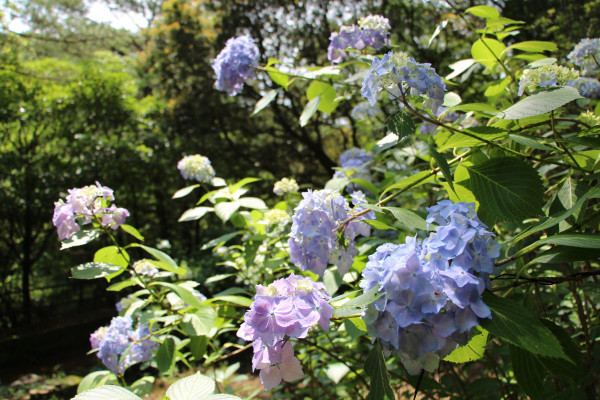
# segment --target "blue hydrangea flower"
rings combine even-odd
[[[253,69],[258,65],[259,51],[253,39],[248,36],[245,35],[234,38],[230,38],[226,43],[225,47],[216,58],[213,63],[213,68],[217,76],[216,89],[227,92],[230,96],[234,96],[242,90],[244,83],[253,75]]]
[[[363,101],[354,107],[350,114],[353,119],[357,120],[361,120],[370,117],[372,118],[378,115],[382,111],[378,105],[372,106],[367,102]]]
[[[374,57],[371,69],[363,83],[361,93],[373,107],[377,101],[380,91],[386,90],[391,98],[398,98],[402,94],[428,97],[423,103],[423,108],[431,108],[434,115],[443,103],[446,89],[444,83],[431,65],[426,63],[419,63],[403,52],[389,52],[381,58]]]
[[[374,158],[372,152],[367,152],[363,149],[351,148],[340,155],[340,169],[337,169],[332,178],[338,178],[345,177],[349,179],[363,179],[371,182],[370,169],[369,167]],[[351,193],[359,189],[358,185],[352,183],[346,186],[346,191]]]
[[[567,56],[570,61],[584,70],[584,75],[600,69],[599,62],[600,64],[600,38],[583,38]]]
[[[336,63],[341,61],[346,55],[346,49],[350,48],[361,51],[367,47],[371,47],[377,50],[381,49],[384,45],[389,44],[389,32],[390,26],[387,18],[377,15],[371,15],[360,20],[358,25],[342,26],[339,32],[333,32],[330,37],[330,44],[328,48],[328,59]]]
[[[600,83],[597,79],[585,77],[581,77],[568,84],[568,86],[572,86],[578,89],[581,95],[588,98],[593,99],[600,98]]]
[[[352,213],[347,202],[339,192],[330,190],[310,191],[302,193],[303,199],[296,208],[292,220],[292,226],[288,242],[291,261],[302,270],[310,270],[321,277],[329,264],[337,265],[339,272],[342,276],[348,271],[353,262],[354,257],[358,252],[354,244],[355,236],[360,235],[368,236],[370,232],[370,227],[362,221],[357,220],[346,222]],[[341,233],[346,243],[341,244],[333,230],[345,223]]]
[[[371,255],[362,273],[361,287],[365,292],[377,286],[383,296],[370,305],[363,316],[370,334],[379,339],[386,350],[396,352],[410,374],[417,374],[423,369],[431,372],[437,368],[439,360],[467,341],[472,328],[478,325],[481,318],[491,318],[491,311],[480,298],[486,286],[486,276],[493,266],[493,258],[498,256],[498,245],[490,243],[492,235],[476,216],[473,204],[444,201],[429,209],[428,223],[438,225],[428,238],[420,243],[416,237],[407,237],[405,244],[397,245],[388,243],[381,246]]]

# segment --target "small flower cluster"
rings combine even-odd
[[[429,63],[419,63],[403,52],[389,52],[381,58],[374,57],[371,69],[364,81],[361,91],[362,96],[366,98],[372,106],[376,104],[380,91],[387,90],[391,98],[400,98],[403,92],[407,96],[405,89],[410,87],[410,95],[421,96],[425,95],[427,99],[423,104],[423,108],[431,108],[432,112],[435,114],[444,101],[445,85],[435,70]]]
[[[379,284],[379,291],[386,294],[371,304],[364,316],[369,332],[380,340],[387,351],[395,351],[400,357],[408,372],[414,375],[424,369],[431,372],[439,365],[439,359],[449,354],[458,346],[467,343],[471,328],[477,326],[479,318],[491,318],[491,312],[481,298],[493,266],[493,259],[499,256],[499,245],[492,240],[493,235],[476,216],[473,203],[454,203],[450,201],[443,201],[428,209],[427,222],[439,224],[423,242],[409,236],[402,246],[388,243],[378,247],[377,251],[369,257],[369,261],[362,273],[363,279],[359,285],[365,292]]]
[[[368,102],[364,101],[354,107],[350,114],[351,117],[356,120],[360,120],[365,119],[369,117],[374,117],[378,115],[381,111],[379,105],[371,106]]]
[[[266,225],[268,230],[271,227],[284,225],[290,221],[291,219],[290,215],[284,210],[278,209],[273,209],[265,212],[263,216],[263,220]]]
[[[185,156],[178,162],[177,167],[184,179],[191,180],[195,180],[199,182],[209,182],[215,177],[215,172],[209,159],[204,156],[196,154],[196,155]]]
[[[244,321],[236,335],[247,341],[253,341],[254,354],[252,362],[252,370],[260,369],[260,378],[266,390],[270,389],[278,385],[282,379],[289,382],[302,377],[303,373],[299,360],[294,356],[292,343],[287,340],[291,338],[305,338],[311,328],[317,324],[325,331],[329,331],[329,322],[333,314],[333,307],[327,302],[331,297],[322,283],[292,274],[287,278],[277,280],[268,286],[256,285],[257,293],[250,308],[245,314]]]
[[[274,185],[273,191],[277,196],[282,196],[287,193],[291,193],[298,192],[299,187],[295,179],[291,178],[291,179],[285,177],[278,181]]]
[[[92,348],[98,350],[97,354],[107,368],[111,371],[118,374],[124,373],[125,369],[134,364],[144,362],[151,359],[155,350],[159,347],[159,343],[149,339],[151,333],[147,325],[139,325],[136,329],[132,329],[133,319],[128,317],[114,317],[108,327],[102,327],[91,334],[90,341]]]
[[[253,39],[248,36],[244,35],[235,38],[231,38],[226,42],[226,46],[219,54],[214,61],[213,68],[217,76],[216,89],[227,92],[230,96],[234,96],[241,91],[245,82],[250,78],[253,73],[253,69],[258,65],[259,51]]]
[[[337,178],[346,177],[350,179],[363,179],[371,182],[369,167],[374,158],[372,152],[366,152],[364,149],[352,148],[342,153],[340,157],[340,164],[341,168],[335,171],[333,178]],[[359,188],[359,186],[353,183],[346,186],[346,190],[351,193]]]
[[[580,77],[567,85],[577,88],[582,96],[592,99],[600,98],[600,83],[597,79],[585,77]]]
[[[371,15],[360,20],[357,25],[346,26],[342,26],[339,32],[333,32],[330,37],[330,44],[328,48],[328,59],[335,63],[341,62],[346,53],[345,49],[349,48],[361,51],[367,47],[371,47],[377,50],[381,49],[384,45],[389,45],[389,30],[391,29],[388,19],[382,16],[376,15]]]
[[[352,264],[355,256],[358,252],[354,244],[354,240],[357,235],[369,236],[371,227],[357,218],[347,223],[351,211],[347,202],[339,192],[325,189],[317,191],[309,191],[302,193],[303,199],[296,208],[292,220],[292,226],[288,244],[290,248],[290,259],[297,266],[303,270],[309,270],[320,276],[322,276],[328,264],[336,265],[341,276],[347,272]],[[339,234],[343,236],[339,239],[334,230],[343,223],[344,227]],[[367,214],[361,219],[370,219]]]
[[[589,125],[590,126],[595,126],[600,125],[600,116],[596,116],[593,112],[588,110],[584,113],[581,113],[578,118],[581,121]]]
[[[590,73],[600,68],[600,38],[583,38],[567,56],[570,61],[584,70],[584,74]]]
[[[138,275],[142,275],[152,277],[160,272],[156,267],[152,262],[152,261],[147,259],[143,259],[135,262],[132,266],[134,270]],[[133,271],[132,274],[133,276]]]
[[[128,210],[124,208],[120,208],[111,203],[114,199],[113,190],[96,182],[96,185],[91,185],[81,188],[69,189],[65,200],[61,199],[54,203],[55,207],[52,222],[57,229],[58,235],[61,240],[68,239],[75,233],[81,230],[81,226],[92,223],[94,219],[99,222],[103,227],[109,227],[115,230],[124,223],[129,214]]]
[[[524,93],[526,89],[531,92],[543,87],[560,86],[564,86],[575,80],[579,77],[579,72],[574,69],[553,64],[531,69],[525,69],[519,81],[519,90],[518,95],[520,96]]]

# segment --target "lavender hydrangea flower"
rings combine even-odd
[[[248,36],[244,35],[235,38],[231,38],[226,42],[226,46],[219,54],[214,61],[213,68],[217,76],[216,89],[227,92],[230,96],[234,96],[242,90],[244,84],[252,75],[255,67],[258,65],[259,51],[253,39]]]
[[[380,246],[370,258],[362,274],[363,278],[359,285],[365,292],[377,286],[384,295],[370,305],[363,316],[370,334],[379,339],[386,350],[398,354],[409,374],[416,375],[423,369],[432,372],[438,365],[440,360],[459,346],[467,342],[472,328],[478,325],[481,318],[491,318],[491,311],[481,299],[494,258],[498,256],[498,244],[490,242],[492,235],[476,216],[473,204],[444,201],[429,209],[428,224],[437,223],[436,232],[420,243],[416,237],[408,237],[403,245],[387,244]]]
[[[302,377],[303,375],[299,360],[293,354],[293,347],[287,338],[305,338],[311,328],[317,324],[327,332],[329,328],[329,322],[333,314],[333,308],[328,302],[331,297],[321,282],[315,282],[311,279],[291,274],[288,278],[276,280],[268,286],[256,285],[257,293],[251,306],[244,316],[244,321],[237,333],[238,337],[248,341],[253,341],[254,354],[252,362],[253,371],[257,369],[261,370],[260,378],[266,390],[270,389],[279,384],[282,380],[291,381]]]
[[[339,32],[333,32],[330,37],[330,44],[328,48],[328,59],[335,63],[340,62],[346,55],[346,49],[349,48],[361,51],[367,47],[371,47],[376,50],[380,49],[385,45],[389,45],[389,31],[390,27],[388,18],[377,15],[371,15],[360,20],[358,25],[342,26]]]
[[[322,276],[328,264],[336,265],[341,276],[348,271],[353,262],[354,257],[358,252],[354,244],[355,237],[359,235],[368,236],[370,232],[370,227],[362,221],[355,220],[350,222],[345,221],[350,217],[350,208],[347,202],[339,192],[330,190],[310,191],[302,193],[303,199],[296,208],[292,221],[292,226],[289,240],[290,254],[291,261],[302,270],[308,270]],[[332,231],[342,224],[346,224],[342,234],[348,244],[342,245],[338,239],[337,234]]]
[[[585,74],[593,72],[599,69],[600,57],[600,38],[583,38],[574,48],[567,57],[572,62],[583,69]]]
[[[199,182],[209,182],[215,177],[215,172],[209,159],[204,156],[196,154],[183,157],[178,163],[177,167],[180,171],[183,178],[189,180],[195,180]]]
[[[343,153],[340,157],[340,164],[341,168],[334,173],[333,178],[347,177],[349,179],[363,179],[370,182],[371,178],[369,168],[370,163],[372,162],[374,158],[372,152],[366,152],[364,149],[352,148]],[[353,183],[346,186],[346,191],[350,193],[359,189],[359,185]]]
[[[423,108],[430,108],[434,114],[443,103],[446,89],[444,83],[431,65],[427,63],[419,63],[405,53],[392,51],[380,58],[374,57],[371,69],[363,83],[361,94],[374,106],[381,91],[386,90],[392,98],[398,98],[403,93],[413,95],[426,96],[427,98],[423,103]]]
[[[102,327],[95,331],[90,337],[92,349],[98,349],[98,356],[109,370],[118,374],[122,374],[130,366],[134,364],[146,361],[152,358],[153,352],[158,348],[159,343],[149,340],[150,332],[149,328],[143,324],[134,329],[132,327],[133,321],[131,317],[114,317],[108,327]],[[129,351],[125,357],[121,357],[125,352],[129,347]]]
[[[581,77],[569,83],[568,82],[568,86],[572,86],[578,89],[581,95],[588,98],[593,99],[600,98],[600,83],[597,79],[585,77]]]
[[[77,232],[80,231],[82,226],[89,224],[95,221],[99,222],[101,226],[116,229],[125,222],[126,217],[130,215],[127,209],[117,207],[110,203],[115,200],[113,190],[96,182],[96,185],[91,185],[81,188],[76,188],[68,190],[68,194],[65,199],[60,199],[56,202],[52,221],[57,230],[58,235],[61,240],[68,239]]]

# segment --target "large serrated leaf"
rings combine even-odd
[[[405,112],[401,110],[397,113],[391,117],[387,124],[388,129],[397,135],[399,141],[411,135],[413,135],[416,129],[416,126],[410,115]]]
[[[536,256],[530,263],[535,265],[536,263],[543,264],[551,263],[553,264],[574,262],[575,261],[579,261],[596,260],[600,259],[600,249],[592,249],[562,246],[557,246]]]
[[[210,336],[209,333],[214,326],[217,318],[217,312],[210,306],[206,306],[201,308],[196,312],[192,314],[190,313],[184,315],[182,321],[182,325],[184,332],[191,336]]]
[[[533,399],[539,399],[544,390],[543,382],[545,375],[545,369],[541,362],[537,359],[535,355],[528,351],[518,346],[510,345],[509,349],[513,372],[517,380],[518,385],[522,388],[525,393]]]
[[[205,307],[202,303],[191,291],[180,285],[166,282],[159,281],[155,281],[150,285],[155,286],[156,285],[165,287],[169,289],[175,293],[186,303],[190,306],[197,309],[201,309]]]
[[[467,167],[470,178],[470,188],[479,202],[483,212],[503,220],[520,220],[537,215],[541,212],[541,208],[543,201],[543,184],[536,170],[524,161],[511,157],[503,157],[492,159],[483,163]]]
[[[382,400],[386,399],[390,400],[394,400],[395,398],[392,388],[391,388],[387,369],[381,346],[378,342],[376,342],[366,358],[364,371],[370,376],[370,390],[366,400]]]
[[[455,350],[443,359],[446,361],[456,363],[463,363],[481,359],[484,355],[488,337],[488,332],[479,326],[474,329],[473,336],[469,339],[468,343],[455,349]]]
[[[215,204],[214,210],[216,215],[224,222],[228,221],[234,213],[238,210],[241,205],[239,201],[233,201],[231,202],[222,202]]]
[[[481,326],[494,336],[509,343],[523,348],[535,354],[548,357],[558,358],[569,360],[562,348],[557,338],[541,321],[538,317],[515,301],[493,295],[488,292],[484,292],[483,301],[488,305],[492,312],[492,319],[481,319]]]
[[[556,109],[574,100],[582,98],[577,89],[573,87],[560,87],[537,93],[527,97],[505,110],[496,115],[497,118],[502,119],[515,120],[530,117],[547,113]]]
[[[96,251],[93,262],[98,263],[104,263],[109,264],[116,265],[122,268],[126,268],[129,264],[130,258],[127,252],[123,249],[116,246],[107,246]]]
[[[567,233],[563,234],[557,234],[540,240],[535,243],[542,244],[553,244],[566,246],[573,247],[593,249],[600,249],[600,234],[584,233]]]
[[[115,373],[107,370],[101,370],[92,372],[85,376],[80,382],[77,388],[77,392],[78,394],[95,388],[101,386],[107,385],[118,384],[118,378]]]
[[[396,207],[385,207],[382,209],[390,211],[397,220],[404,225],[419,230],[427,230],[427,223],[423,218],[413,211]]]
[[[498,59],[501,59],[504,51],[506,47],[503,43],[497,40],[489,38],[482,38],[473,43],[471,50],[472,57],[486,67],[491,68],[498,63]]]
[[[175,364],[175,347],[176,347],[174,339],[169,337],[165,339],[158,349],[155,356],[156,363],[160,373],[163,374],[170,374]]]
[[[74,400],[141,400],[141,398],[137,396],[128,390],[118,386],[110,385],[105,385],[83,392],[71,399]]]
[[[205,376],[198,372],[196,374],[182,379],[176,382],[169,387],[165,395],[171,400],[203,400],[214,392],[215,387],[215,383],[212,379]]]

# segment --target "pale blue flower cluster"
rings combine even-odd
[[[358,219],[347,221],[351,214],[351,210],[347,202],[338,191],[327,190],[309,191],[302,193],[303,199],[296,208],[293,216],[290,237],[288,241],[291,261],[302,270],[309,270],[321,277],[329,264],[336,265],[341,276],[347,273],[354,260],[354,256],[358,253],[354,243],[356,235],[370,236],[370,226]],[[340,233],[342,237],[338,240],[338,234],[332,231],[341,226]]]
[[[127,367],[135,364],[150,360],[155,350],[159,347],[159,343],[149,339],[151,333],[147,325],[140,325],[135,329],[132,328],[133,322],[132,318],[128,316],[126,317],[114,317],[108,327],[102,327],[95,331],[90,337],[91,348],[99,350],[97,354],[107,368],[111,371],[118,374],[123,374]]]
[[[226,46],[219,54],[214,61],[213,68],[217,76],[216,88],[226,92],[231,96],[238,94],[242,89],[245,82],[252,76],[254,68],[258,65],[259,51],[253,39],[248,36],[244,35],[235,38],[231,38],[226,42]]]
[[[556,86],[563,86],[568,85],[579,77],[579,72],[572,68],[563,67],[555,64],[545,65],[541,67],[532,69],[525,69],[519,81],[519,90],[518,95],[520,96],[524,93],[526,89],[532,92],[541,88]]]
[[[377,50],[381,49],[384,45],[389,45],[389,33],[390,27],[388,19],[382,16],[376,15],[371,15],[360,20],[357,25],[346,26],[342,26],[339,32],[333,32],[330,37],[330,44],[328,48],[328,59],[335,63],[340,62],[346,55],[346,49],[350,48],[361,51],[367,47],[371,47]]]
[[[142,275],[152,277],[160,272],[156,267],[151,260],[144,259],[135,262],[132,266],[134,270],[138,275]],[[134,273],[132,270],[132,276]]]
[[[493,236],[476,216],[473,204],[443,201],[428,209],[427,223],[437,225],[434,232],[421,243],[415,237],[408,237],[402,246],[388,243],[378,247],[377,251],[369,257],[369,261],[363,271],[360,286],[365,292],[378,285],[383,296],[370,305],[364,316],[370,334],[379,339],[386,350],[397,353],[409,373],[415,375],[423,369],[431,372],[438,366],[439,360],[449,354],[458,346],[467,343],[471,328],[477,326],[480,318],[491,318],[491,312],[481,297],[492,269],[494,258],[499,257],[499,245],[492,240]]]
[[[185,156],[178,162],[177,166],[184,179],[191,180],[195,180],[199,182],[209,182],[215,177],[215,172],[210,161],[207,157],[196,154],[196,155]]]
[[[371,69],[364,81],[361,91],[362,96],[366,98],[372,106],[376,104],[379,94],[383,90],[387,91],[391,99],[399,98],[403,95],[426,96],[427,100],[423,104],[423,108],[429,108],[435,114],[444,101],[444,96],[446,89],[444,83],[431,65],[427,63],[418,63],[405,52],[391,52],[385,54],[382,58],[374,57]]]
[[[600,81],[594,78],[585,77],[581,77],[570,83],[569,82],[568,86],[572,86],[578,89],[581,95],[588,98],[593,99],[600,98]]]
[[[96,185],[91,185],[81,188],[69,189],[65,200],[61,199],[54,203],[55,207],[52,221],[57,230],[58,235],[61,240],[68,239],[75,233],[81,230],[82,226],[92,223],[95,220],[99,221],[102,226],[116,229],[125,222],[125,219],[130,215],[127,209],[118,207],[110,202],[115,201],[113,190],[96,182]]]
[[[351,117],[356,120],[360,120],[365,119],[369,117],[374,117],[381,113],[381,109],[378,105],[372,106],[367,102],[363,101],[354,107],[350,114]]]
[[[349,179],[363,179],[370,182],[371,181],[370,170],[370,165],[374,158],[373,154],[362,149],[355,148],[351,148],[340,155],[340,159],[339,163],[341,168],[336,170],[332,178],[340,178],[345,177]],[[351,193],[359,189],[361,187],[353,183],[346,186],[346,191]]]
[[[310,329],[318,324],[324,331],[329,331],[329,322],[333,314],[333,308],[328,302],[331,297],[323,284],[292,273],[289,277],[277,280],[268,286],[256,285],[257,293],[252,304],[244,317],[244,322],[238,331],[237,336],[247,341],[253,341],[254,354],[252,362],[252,370],[260,369],[260,378],[266,390],[276,387],[282,380],[290,381],[301,378],[303,374],[299,360],[294,355],[293,348],[289,338],[306,338]]]
[[[570,61],[584,70],[584,74],[590,73],[600,69],[600,38],[583,38],[567,56]]]

